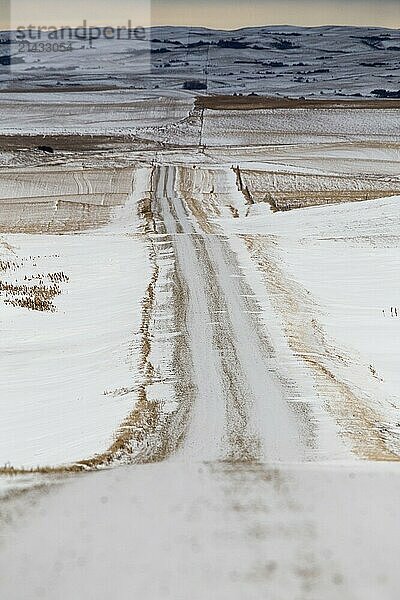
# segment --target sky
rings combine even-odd
[[[165,24],[174,25],[202,26],[227,29],[256,25],[288,24],[310,26],[331,24],[340,25],[379,26],[394,28],[400,27],[400,0],[208,0],[6,0],[0,0],[0,25],[2,29],[10,27],[15,28],[19,25],[52,26],[79,26],[85,18],[89,25],[99,25],[122,26],[130,19],[134,27]],[[11,24],[7,18],[8,6],[11,10]]]

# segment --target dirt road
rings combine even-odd
[[[181,454],[195,460],[230,459],[244,461],[264,460],[277,461],[299,461],[303,455],[299,425],[268,366],[271,350],[257,320],[257,304],[245,283],[235,258],[222,236],[196,231],[184,203],[174,189],[174,166],[162,166],[156,170],[155,204],[158,217],[158,228],[172,237],[178,267],[188,292],[185,305],[187,339],[191,360],[191,377],[196,389],[192,412]],[[179,365],[184,369],[190,365]]]

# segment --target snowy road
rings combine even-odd
[[[196,231],[183,202],[174,189],[174,166],[162,166],[156,170],[156,205],[160,228],[172,237],[178,268],[184,281],[186,306],[182,307],[186,315],[187,343],[190,349],[192,380],[195,385],[195,396],[187,434],[182,451],[183,456],[196,460],[230,459],[242,461],[265,459],[272,461],[301,461],[302,447],[298,424],[268,366],[270,348],[257,321],[257,304],[251,297],[251,291],[245,284],[235,258],[222,236]]]

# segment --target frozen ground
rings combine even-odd
[[[197,600],[206,598],[231,599],[254,598],[323,600],[357,600],[396,599],[400,591],[397,571],[399,478],[396,464],[363,464],[356,466],[274,466],[219,463],[207,464],[170,462],[159,465],[142,465],[93,474],[57,485],[44,493],[40,490],[14,501],[18,511],[12,523],[2,530],[2,550],[0,557],[2,595],[11,600],[26,598],[62,599],[94,597],[100,600],[107,600],[116,593],[125,600],[130,598],[186,600],[188,596]]]
[[[393,108],[220,110],[194,108],[189,100],[141,99],[136,117],[127,92],[104,92],[120,130],[91,119],[91,136],[75,136],[85,119],[85,101],[70,93],[52,98],[62,114],[70,98],[74,108],[61,133],[47,105],[37,106],[38,95],[20,94],[17,120],[2,122],[0,185],[1,247],[1,405],[0,464],[4,464],[0,481],[0,592],[6,598],[109,598],[117,592],[120,598],[220,599],[397,600],[400,590],[396,561],[400,549],[397,516],[399,440],[398,360],[400,315],[398,278],[399,254],[398,109]],[[101,93],[93,98],[93,113],[108,115]],[[54,155],[38,150],[39,138],[55,145]],[[125,101],[132,111],[132,123],[121,124]],[[16,110],[5,94],[0,99],[9,115]],[[124,98],[115,117],[116,95]],[[36,123],[27,119],[33,102]]]
[[[140,380],[139,358],[140,350],[141,305],[151,271],[146,241],[139,235],[134,192],[122,194],[125,206],[111,208],[110,222],[93,232],[97,212],[91,222],[89,212],[97,204],[82,205],[82,196],[78,197],[78,172],[56,173],[58,193],[65,199],[55,206],[52,178],[49,174],[46,188],[46,174],[40,174],[41,192],[50,195],[35,197],[35,184],[30,180],[30,205],[26,203],[20,208],[8,198],[11,207],[7,212],[17,215],[12,228],[17,229],[20,222],[25,219],[25,226],[19,226],[23,233],[0,236],[2,319],[1,354],[9,359],[1,362],[1,387],[3,432],[0,451],[2,464],[28,468],[69,463],[90,457],[112,445],[114,432],[135,404],[136,388]],[[134,179],[140,194],[139,171],[124,172],[130,187]],[[47,230],[61,231],[65,235],[48,234],[43,224],[46,219]],[[75,185],[75,196],[61,194]],[[72,207],[69,212],[60,208],[62,202]],[[123,191],[124,179],[119,177],[120,190]],[[19,179],[22,184],[27,175],[21,173]],[[86,219],[87,231],[81,231]],[[42,206],[52,205],[44,212]]]

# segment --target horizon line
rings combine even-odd
[[[231,32],[242,31],[248,29],[257,29],[287,27],[301,29],[339,28],[358,29],[383,29],[400,32],[400,27],[391,27],[380,25],[362,25],[346,24],[324,23],[317,25],[299,25],[286,23],[276,24],[266,24],[260,25],[247,25],[242,27],[232,28],[211,27],[204,25],[181,25],[163,24],[142,26],[138,25],[128,28],[124,25],[107,25],[93,24],[71,26],[71,25],[50,26],[46,29],[43,29],[44,26],[24,26],[26,25],[17,26],[29,30],[42,30],[44,34],[50,29],[53,31],[60,31],[64,29],[69,29],[73,30],[85,28],[98,28],[103,29],[107,28],[131,30],[132,31],[138,28],[149,30],[157,28],[190,29],[203,29],[209,31],[220,31]],[[0,33],[9,33],[18,31],[18,29],[4,29],[0,25]]]

